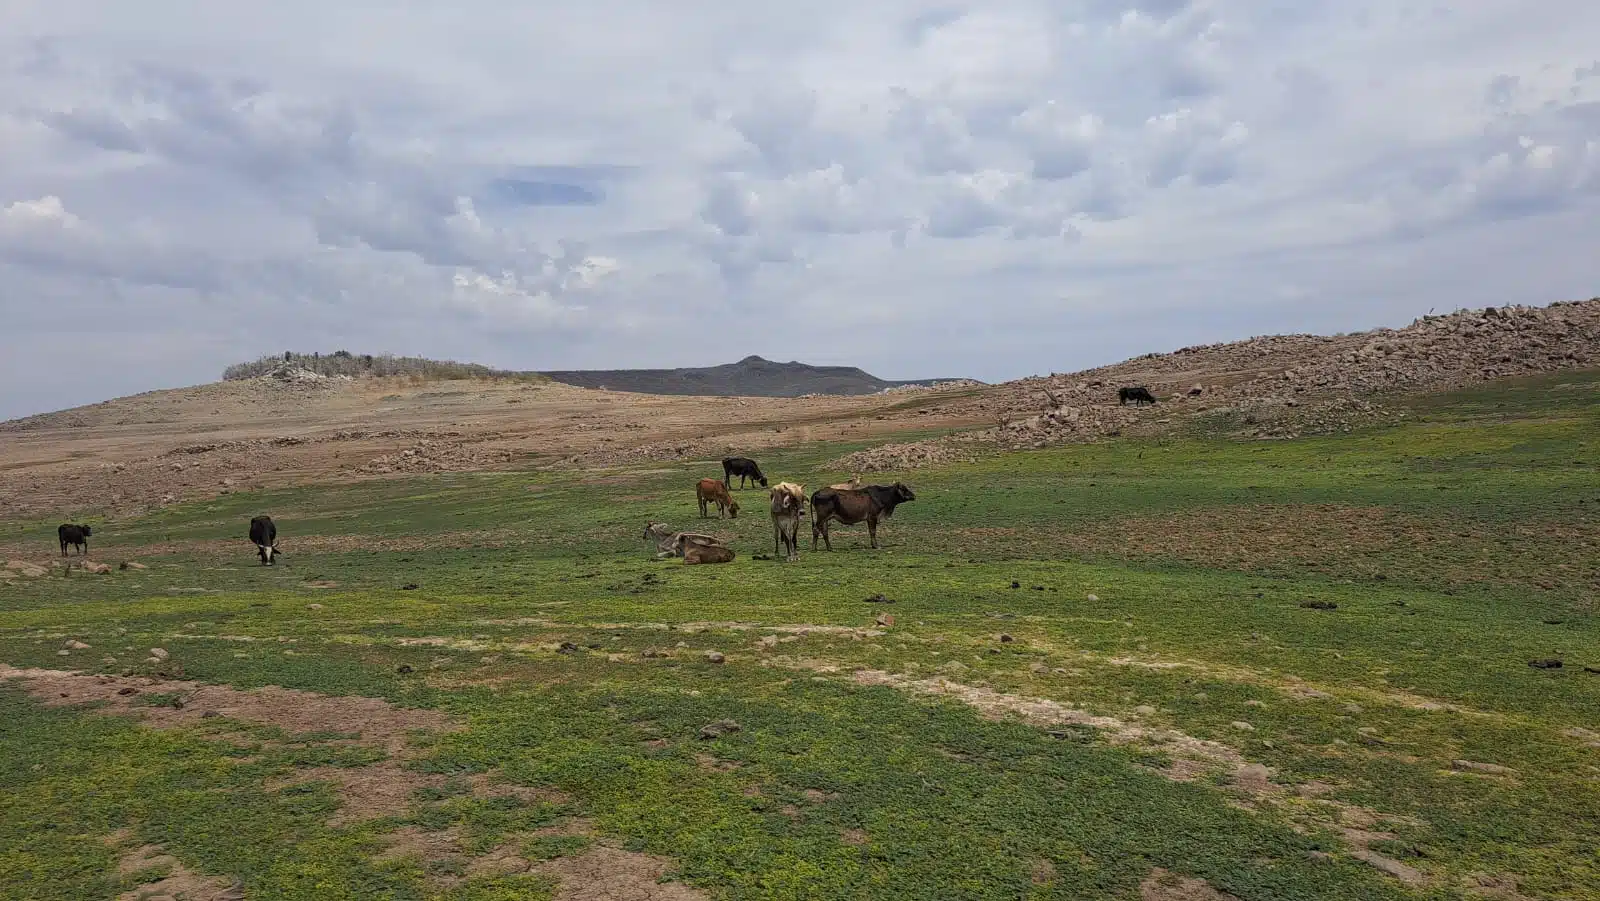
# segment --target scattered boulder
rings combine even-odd
[[[73,650],[87,650],[91,649],[91,645],[75,639],[66,641],[64,646],[66,649]]]
[[[112,573],[112,568],[109,564],[94,562],[84,562],[80,565],[84,571],[96,575],[105,575]]]
[[[414,673],[414,668],[408,664],[402,664],[396,667],[396,673],[403,675]]]
[[[131,570],[147,570],[148,566],[137,562],[129,561],[123,561],[118,568],[124,571]]]
[[[711,663],[716,664],[724,663],[726,659],[724,654],[715,650],[707,650],[704,655],[706,660]]]
[[[1515,774],[1512,769],[1500,765],[1476,762],[1462,759],[1452,760],[1451,766],[1455,771],[1468,772],[1499,776],[1510,776]]]
[[[169,660],[170,654],[166,649],[158,647],[150,648],[150,656],[155,659],[161,661]]]
[[[895,622],[895,618],[892,614],[882,613],[877,616],[875,621],[878,626],[883,627],[892,627]]]
[[[894,603],[893,600],[880,593],[876,593],[864,599],[864,601],[868,603]]]
[[[742,727],[736,721],[729,719],[724,719],[713,722],[702,727],[697,734],[699,738],[705,740],[713,739],[741,731]]]
[[[1544,658],[1531,660],[1527,663],[1531,667],[1539,669],[1558,669],[1563,667],[1563,660],[1556,658]]]

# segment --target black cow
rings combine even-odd
[[[811,498],[812,514],[813,550],[816,550],[819,534],[831,552],[831,540],[828,526],[831,520],[837,519],[843,525],[853,525],[865,521],[868,526],[871,548],[878,548],[876,533],[879,520],[890,518],[898,504],[915,500],[915,495],[909,487],[897,481],[891,486],[872,485],[857,489],[821,488]]]
[[[768,481],[755,461],[747,458],[739,457],[723,458],[722,463],[725,473],[724,486],[731,489],[731,478],[736,475],[741,479],[741,490],[745,487],[747,478],[758,483],[763,488],[768,487]]]
[[[58,536],[63,557],[67,556],[67,549],[69,545],[75,546],[79,553],[86,555],[88,543],[92,530],[89,525],[63,524],[58,527]]]
[[[1155,404],[1156,400],[1147,387],[1142,386],[1120,387],[1118,394],[1120,404],[1125,405],[1131,400],[1137,405],[1141,405],[1145,403]]]
[[[258,548],[258,555],[263,565],[273,565],[274,559],[283,553],[276,547],[277,530],[274,523],[270,516],[263,515],[254,517],[250,520],[249,538]]]

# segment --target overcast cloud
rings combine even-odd
[[[533,369],[712,364],[748,355],[861,366],[884,377],[968,376],[997,380],[1101,364],[1139,353],[1272,331],[1332,331],[1401,324],[1428,311],[1600,295],[1600,4],[1585,1],[1416,3],[1105,0],[1017,2],[721,2],[448,3],[11,0],[0,6],[0,418],[216,378],[224,364],[286,349],[409,353]]]

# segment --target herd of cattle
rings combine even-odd
[[[784,481],[771,486],[756,461],[742,457],[729,457],[722,460],[724,475],[721,481],[711,478],[700,479],[696,487],[696,497],[702,519],[709,516],[710,506],[716,505],[719,515],[736,519],[741,508],[732,495],[732,478],[739,477],[741,490],[751,481],[768,490],[774,541],[774,555],[781,553],[790,561],[799,558],[798,525],[807,514],[807,498],[802,485]],[[848,482],[820,488],[809,497],[809,510],[812,520],[812,549],[816,551],[819,538],[831,552],[830,524],[837,522],[843,525],[867,524],[871,548],[878,548],[877,529],[880,521],[891,516],[898,505],[916,499],[911,489],[900,481],[890,485],[862,485],[858,475]],[[703,533],[675,532],[656,522],[646,526],[645,538],[657,540],[661,556],[679,556],[687,563],[728,562],[733,554],[721,541]]]
[[[911,489],[900,481],[888,486],[864,485],[858,475],[847,482],[818,489],[808,498],[812,523],[812,549],[816,551],[819,538],[831,552],[830,525],[835,522],[844,525],[867,524],[871,547],[878,548],[877,531],[880,521],[891,516],[898,505],[916,499]],[[774,532],[774,556],[782,552],[787,560],[799,559],[798,531],[800,522],[807,514],[807,498],[801,485],[782,481],[769,487],[769,510]],[[749,482],[768,488],[768,480],[755,461],[741,456],[723,459],[724,479],[700,479],[696,489],[701,517],[707,517],[713,503],[721,516],[736,518],[741,507],[732,496],[732,477],[739,476],[742,490]],[[657,540],[660,556],[682,557],[686,563],[715,563],[732,561],[733,553],[720,539],[700,533],[676,532],[657,522],[646,525],[645,538]],[[250,519],[248,537],[256,547],[260,564],[271,566],[283,552],[277,546],[277,527],[270,516],[260,515]],[[89,525],[63,524],[57,530],[63,557],[70,545],[86,555],[91,529]]]

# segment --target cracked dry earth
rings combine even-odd
[[[304,767],[269,789],[323,780],[335,784],[342,804],[328,822],[337,827],[407,811],[417,789],[442,786],[444,777],[407,770],[410,733],[440,733],[462,728],[460,723],[437,711],[401,708],[376,698],[328,696],[273,686],[247,691],[189,681],[85,674],[68,671],[13,667],[0,662],[0,681],[18,681],[32,697],[53,708],[97,703],[106,712],[138,718],[144,726],[160,729],[194,726],[217,717],[275,727],[290,733],[336,730],[356,736],[328,742],[381,750],[388,756],[364,767]],[[707,896],[687,886],[661,880],[676,868],[670,859],[628,851],[597,842],[578,855],[535,863],[518,856],[515,845],[505,845],[475,859],[463,854],[452,830],[429,832],[405,826],[390,834],[386,857],[417,856],[427,861],[462,860],[466,876],[524,873],[543,875],[555,880],[557,901],[701,901]],[[107,843],[123,853],[117,869],[120,876],[149,876],[143,886],[120,895],[116,901],[242,901],[247,897],[243,884],[226,876],[195,873],[160,845],[135,845],[131,829],[108,836]],[[477,774],[470,779],[473,794],[485,797],[513,796],[524,802],[569,800],[557,792],[498,781],[493,774]],[[530,835],[591,835],[588,821],[571,819]],[[177,697],[183,706],[140,704],[146,693]],[[434,877],[435,888],[447,889],[462,877]]]

